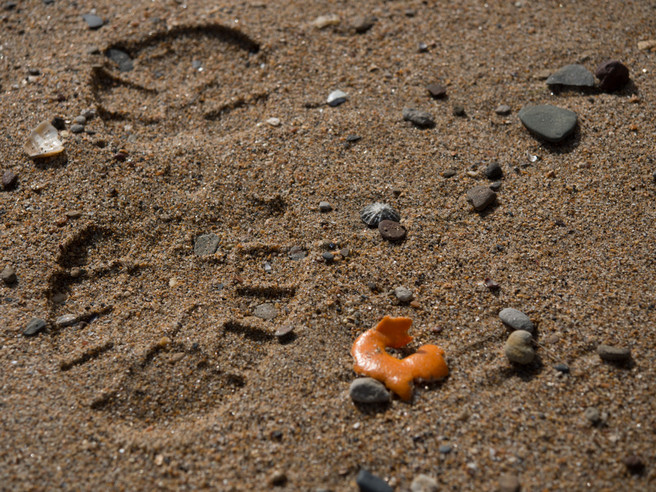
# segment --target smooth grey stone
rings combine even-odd
[[[330,107],[335,107],[347,101],[348,95],[344,92],[340,90],[336,90],[331,92],[328,97],[326,102]]]
[[[535,352],[532,345],[532,335],[527,331],[521,330],[517,330],[512,332],[506,342],[504,349],[506,357],[512,362],[524,365],[530,364],[535,359]]]
[[[15,270],[10,266],[6,266],[2,271],[0,274],[0,278],[6,285],[10,285],[14,284],[17,280],[17,275],[16,277]]]
[[[356,477],[356,483],[358,486],[360,492],[393,492],[393,488],[388,485],[384,480],[372,474],[366,470],[361,469]]]
[[[539,105],[537,106],[528,106],[519,111],[518,116],[526,128],[537,137],[552,143],[557,143],[562,141],[574,132],[578,120],[576,112],[550,105]]]
[[[104,21],[98,16],[94,14],[84,14],[82,16],[85,21],[90,29],[97,29],[103,26],[104,25]]]
[[[205,256],[214,254],[217,251],[219,243],[219,237],[212,233],[197,237],[194,244],[194,253],[199,256]]]
[[[427,475],[421,474],[415,477],[412,482],[410,488],[411,492],[439,492],[439,485],[437,481],[433,478]]]
[[[630,349],[626,348],[616,347],[602,344],[598,346],[597,350],[598,354],[602,360],[610,362],[624,362],[628,361],[631,357],[631,353]]]
[[[419,110],[412,108],[404,108],[402,112],[403,118],[404,120],[409,121],[419,128],[429,128],[435,126],[435,122],[432,116],[427,112]]]
[[[118,65],[119,71],[124,72],[133,70],[134,65],[132,60],[129,55],[125,52],[121,50],[115,48],[111,48],[106,50],[105,54],[107,57]]]
[[[510,114],[511,110],[510,106],[503,104],[502,104],[496,107],[495,109],[495,113],[502,116],[506,116],[506,115]]]
[[[413,292],[409,289],[405,287],[399,287],[395,288],[394,293],[396,297],[400,302],[405,303],[411,302],[413,299]]]
[[[503,323],[516,330],[524,330],[533,334],[535,330],[535,326],[527,315],[517,309],[511,308],[505,308],[499,313],[499,317]]]
[[[76,316],[72,314],[66,314],[59,317],[55,320],[55,326],[58,328],[62,328],[74,325],[77,321],[77,316]]]
[[[438,447],[438,452],[442,454],[448,454],[452,452],[453,448],[451,445],[447,444],[443,444]]]
[[[487,186],[478,186],[473,188],[468,191],[466,196],[467,200],[473,207],[477,211],[482,211],[491,205],[496,201],[496,193]]]
[[[324,213],[329,212],[332,210],[332,207],[330,203],[326,201],[321,201],[319,204],[319,210]]]
[[[259,305],[254,309],[253,314],[255,316],[265,320],[271,320],[275,318],[278,314],[278,312],[274,305],[270,303],[265,303]]]
[[[351,383],[349,393],[352,400],[359,403],[386,403],[391,400],[391,396],[389,392],[383,384],[377,380],[372,378],[367,377],[356,379]]]
[[[84,130],[84,125],[75,123],[77,124],[75,124],[71,125],[70,129],[71,133],[78,134],[83,132]]]
[[[555,86],[572,87],[593,87],[595,82],[594,75],[582,65],[578,64],[572,64],[565,66],[546,79],[546,84],[551,87]]]
[[[46,327],[46,323],[43,319],[39,318],[33,318],[27,323],[26,327],[23,332],[23,336],[33,336],[43,331]]]

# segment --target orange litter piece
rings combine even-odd
[[[354,369],[356,373],[374,378],[382,382],[403,400],[407,401],[411,399],[413,391],[413,381],[416,379],[428,382],[443,379],[450,373],[443,357],[445,353],[443,349],[434,345],[423,345],[413,354],[402,359],[394,357],[386,352],[385,347],[400,348],[408,344],[413,338],[406,333],[412,324],[411,318],[401,317],[393,318],[386,315],[376,327],[368,330],[357,338],[353,345],[351,353],[355,360]]]

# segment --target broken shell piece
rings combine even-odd
[[[59,138],[57,130],[47,121],[43,121],[32,131],[24,146],[24,149],[30,157],[35,158],[47,157],[56,155],[60,153],[64,150],[63,144]]]

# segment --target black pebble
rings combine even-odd
[[[554,365],[554,369],[555,369],[560,372],[566,374],[570,372],[569,366],[566,364],[562,363],[558,363]]]
[[[60,131],[65,129],[66,127],[64,118],[57,116],[51,120],[51,123],[55,129],[60,130]]]
[[[497,180],[501,178],[503,174],[502,169],[498,162],[490,162],[487,166],[484,172],[486,177],[491,180]]]
[[[117,64],[120,71],[125,72],[130,71],[134,68],[133,62],[129,55],[125,52],[121,50],[115,48],[111,48],[106,50],[105,54],[109,59],[113,61]]]
[[[359,488],[360,492],[393,492],[393,489],[385,481],[363,469],[361,469],[356,478],[356,482]]]

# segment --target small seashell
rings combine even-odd
[[[390,220],[396,222],[400,222],[400,216],[397,211],[387,204],[377,202],[364,207],[360,214],[362,221],[370,227],[377,227],[382,220]]]
[[[64,149],[63,145],[58,136],[57,130],[47,121],[43,121],[32,131],[23,148],[31,158],[49,157],[61,153]]]

